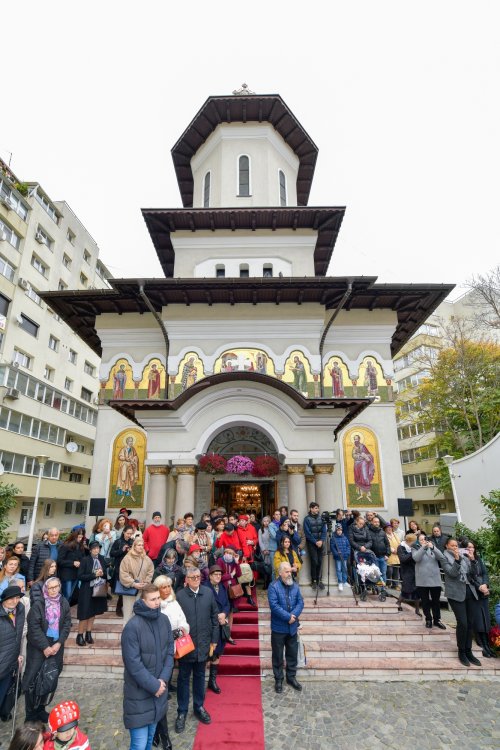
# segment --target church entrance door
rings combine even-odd
[[[259,519],[266,515],[272,515],[273,510],[278,507],[277,486],[277,481],[259,481],[255,480],[241,481],[218,481],[214,479],[212,483],[212,507],[223,506],[230,513],[240,514],[253,511]]]

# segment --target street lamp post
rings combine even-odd
[[[449,473],[450,479],[457,517],[457,521],[461,523],[461,515],[459,503],[458,496],[455,483],[455,475],[453,472],[453,466],[454,457],[450,455],[443,456],[443,460],[447,466]]]
[[[41,481],[45,465],[49,458],[47,455],[39,455],[35,457],[39,466],[36,490],[33,509],[33,514],[31,520],[29,536],[27,546],[27,555],[30,556],[31,554],[36,521]]]

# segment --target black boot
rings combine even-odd
[[[458,650],[458,658],[462,665],[466,667],[470,667],[470,663],[465,653],[466,652],[462,650]]]
[[[255,607],[256,607],[256,604],[254,600],[253,599],[251,594],[247,595],[247,601],[250,606]]]
[[[481,666],[481,664],[480,660],[475,657],[472,652],[472,650],[466,650],[465,653],[466,657],[469,661],[472,664],[476,666]]]
[[[157,731],[159,735],[159,741],[163,750],[172,750],[172,743],[169,736],[168,727],[167,723],[166,718],[157,725]]]
[[[216,679],[218,668],[216,664],[211,664],[209,670],[209,678],[207,688],[213,691],[214,693],[219,694],[222,692],[216,681]]]
[[[496,658],[496,655],[491,648],[488,642],[488,637],[486,633],[478,633],[478,639],[480,640],[480,644],[479,644],[482,649],[482,653],[485,658]]]
[[[86,646],[86,642],[85,641],[84,636],[82,633],[78,633],[76,639],[76,644],[79,646],[84,647]]]
[[[94,640],[92,637],[92,633],[89,631],[87,631],[85,635],[85,640],[89,645],[94,644]]]

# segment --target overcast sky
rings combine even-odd
[[[66,200],[99,244],[102,258],[116,277],[163,275],[139,208],[182,206],[169,151],[208,95],[227,94],[245,82],[258,94],[279,93],[320,149],[309,205],[347,205],[347,210],[330,268],[331,275],[378,275],[381,282],[461,283],[475,273],[485,272],[499,262],[498,215],[500,202],[499,3],[434,0],[415,3],[385,0],[310,2],[205,2],[85,0],[55,1],[23,0],[2,5],[2,98],[0,124],[0,153],[21,179],[39,181],[51,198]]]

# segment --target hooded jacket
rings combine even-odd
[[[9,618],[8,614],[0,602],[0,679],[5,678],[15,667],[21,648],[21,642],[25,618],[25,609],[23,604],[19,602],[15,611],[15,623]]]

